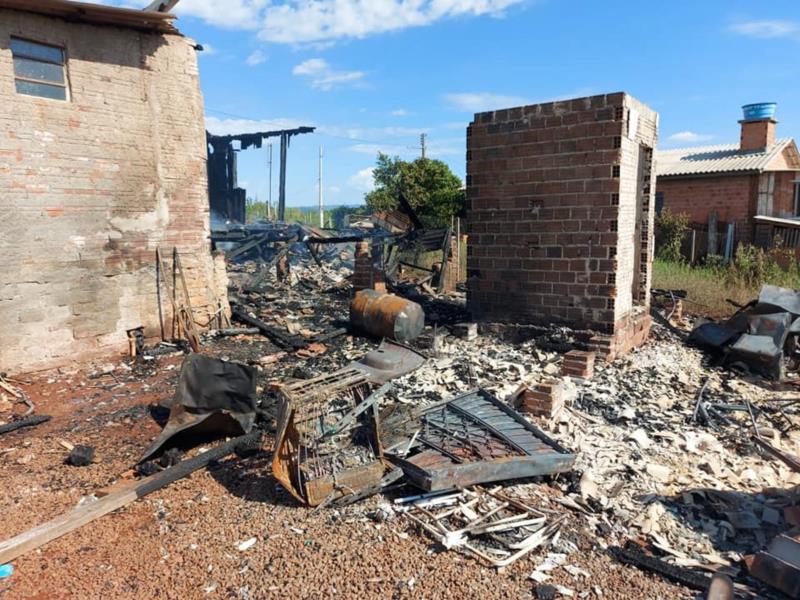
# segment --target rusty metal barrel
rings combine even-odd
[[[378,292],[370,289],[365,289],[356,294],[350,305],[350,322],[356,328],[368,334],[392,339],[401,342],[413,340],[421,334],[424,328],[425,315],[420,305],[406,299],[390,294]]]

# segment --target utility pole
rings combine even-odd
[[[286,196],[286,165],[290,135],[286,132],[282,132],[280,138],[280,162],[279,185],[279,194],[277,216],[277,220],[281,222],[285,222]]]
[[[422,133],[420,137],[421,147],[421,158],[424,159],[426,158],[426,143],[427,135],[426,133]]]
[[[272,183],[273,149],[273,145],[269,143],[268,152],[268,157],[269,183],[267,205],[267,218],[271,220],[272,202]]]
[[[323,148],[321,145],[319,148],[319,176],[318,183],[319,205],[319,218],[320,228],[324,228],[324,215],[323,192],[323,181],[322,177],[323,169]]]

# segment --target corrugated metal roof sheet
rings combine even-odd
[[[112,25],[157,32],[179,34],[178,30],[172,25],[175,15],[168,13],[130,9],[96,4],[63,0],[0,0],[0,8],[12,9],[64,18],[69,20],[104,25]]]
[[[791,138],[779,139],[770,147],[762,151],[750,152],[741,151],[738,144],[732,144],[657,151],[656,158],[656,171],[658,176],[690,175],[697,174],[737,172],[762,172],[776,156],[777,156],[792,142]]]

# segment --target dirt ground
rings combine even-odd
[[[96,521],[14,561],[14,575],[0,581],[2,598],[254,598],[536,598],[535,582],[527,578],[547,551],[534,552],[500,573],[456,552],[445,552],[400,515],[380,523],[371,513],[384,498],[376,497],[341,510],[312,511],[301,506],[277,484],[270,472],[271,439],[265,438],[262,452],[248,458],[231,457]],[[147,407],[173,395],[181,358],[172,356],[130,370],[126,361],[116,365],[113,374],[96,376],[92,367],[71,375],[42,376],[24,387],[37,404],[37,413],[53,415],[50,423],[0,436],[0,509],[4,522],[2,538],[11,537],[73,508],[81,499],[126,475],[160,429]],[[576,531],[580,551],[570,556],[570,563],[590,573],[588,577],[557,571],[547,583],[565,586],[580,598],[657,599],[693,598],[696,594],[616,562],[594,543],[592,534]],[[94,446],[97,462],[83,469],[64,464],[68,452],[61,442]],[[207,349],[212,354],[227,354],[225,345]],[[250,549],[239,551],[239,543],[256,538]],[[416,493],[412,488],[405,488],[398,495]]]

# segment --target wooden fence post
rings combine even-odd
[[[708,228],[708,255],[718,255],[718,233],[717,229],[718,225],[717,213],[712,211],[709,215]]]

